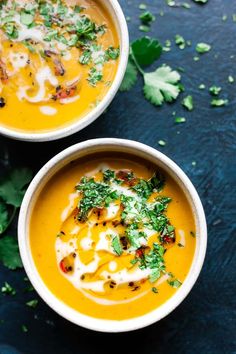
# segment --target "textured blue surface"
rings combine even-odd
[[[170,315],[160,322],[142,330],[126,334],[112,335],[91,332],[75,326],[64,320],[47,307],[41,300],[35,311],[27,307],[24,302],[36,297],[35,293],[25,293],[24,271],[11,272],[0,266],[0,285],[6,280],[16,288],[18,294],[9,297],[0,295],[0,320],[4,319],[4,324],[0,324],[0,354],[32,354],[49,353],[66,354],[83,353],[83,354],[120,352],[135,353],[178,353],[189,354],[196,353],[209,354],[236,353],[235,336],[235,254],[236,250],[235,233],[235,128],[236,82],[230,85],[227,80],[229,74],[236,77],[235,54],[236,23],[232,19],[232,14],[236,12],[236,1],[216,0],[209,0],[207,5],[201,6],[189,0],[192,6],[189,10],[182,8],[171,8],[166,5],[164,0],[147,0],[148,7],[157,17],[150,34],[158,38],[163,42],[167,39],[173,40],[175,34],[183,35],[185,39],[192,41],[192,46],[182,51],[173,44],[170,52],[163,55],[161,60],[174,68],[183,67],[182,81],[186,89],[186,94],[193,94],[196,109],[190,113],[183,110],[180,99],[174,104],[156,108],[144,100],[141,91],[142,87],[141,80],[130,93],[118,93],[107,112],[94,123],[83,131],[67,139],[50,143],[32,144],[13,141],[0,137],[0,168],[3,172],[9,167],[5,157],[8,151],[11,166],[29,166],[36,172],[47,160],[62,149],[85,139],[99,137],[119,137],[137,140],[159,149],[178,163],[193,181],[202,199],[206,212],[209,230],[208,250],[205,263],[199,279],[187,299]],[[131,17],[129,25],[131,40],[140,36],[138,16],[140,12],[138,0],[128,1],[122,0],[121,4],[127,16]],[[210,97],[207,90],[200,91],[197,86],[203,82],[207,88],[213,84],[221,85],[223,97],[229,99],[229,104],[225,108],[210,109]],[[195,53],[194,48],[197,42],[206,42],[212,44],[212,50],[206,54],[197,63],[193,59]],[[172,111],[188,119],[185,124],[175,126]],[[167,142],[166,147],[160,148],[157,143],[161,138]],[[28,326],[28,333],[22,333],[21,324]],[[227,22],[222,22],[222,14],[228,14]],[[161,10],[165,11],[163,17],[158,15]],[[8,232],[16,233],[14,227]],[[197,166],[191,165],[194,160]]]

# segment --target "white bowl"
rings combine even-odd
[[[207,229],[204,211],[199,197],[194,187],[191,182],[185,174],[175,163],[162,153],[146,145],[134,141],[110,138],[106,139],[99,139],[89,140],[72,146],[66,149],[51,159],[36,175],[30,185],[25,195],[20,212],[18,228],[18,236],[20,252],[24,267],[29,278],[38,293],[47,304],[59,314],[70,321],[76,324],[89,329],[105,332],[121,332],[133,330],[144,327],[160,320],[176,308],[184,299],[190,291],[197,279],[201,270],[205,255],[207,243]],[[185,194],[190,204],[195,219],[196,229],[196,248],[191,268],[183,284],[173,296],[162,305],[154,310],[142,316],[126,320],[111,320],[97,319],[80,313],[59,300],[46,286],[40,276],[37,270],[32,257],[29,241],[29,222],[32,208],[40,192],[48,181],[57,172],[72,161],[96,152],[121,152],[140,157],[160,167],[175,180]]]
[[[66,137],[75,133],[83,129],[97,119],[105,110],[111,102],[116,94],[120,86],[124,76],[127,64],[129,52],[129,37],[127,25],[123,12],[117,0],[106,0],[103,4],[111,16],[115,24],[118,33],[120,45],[120,55],[118,69],[114,80],[109,90],[105,96],[97,106],[82,118],[61,128],[47,131],[49,132],[35,133],[29,133],[0,126],[0,134],[18,140],[36,142],[50,141]]]

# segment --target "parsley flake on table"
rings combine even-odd
[[[22,268],[22,264],[19,252],[18,244],[16,238],[15,238],[11,236],[4,236],[4,237],[0,239],[0,260],[3,264],[3,265],[12,270],[14,270],[18,268]]]
[[[193,0],[194,2],[202,4],[205,4],[209,1],[207,0]]]
[[[159,145],[164,147],[166,144],[167,143],[163,140],[159,140],[158,143]]]
[[[16,294],[16,290],[7,282],[5,282],[3,286],[1,288],[1,292],[4,294],[10,295],[14,295]]]
[[[140,25],[139,28],[140,31],[145,32],[149,32],[150,30],[150,26],[146,25]]]
[[[28,330],[27,326],[23,324],[21,327],[22,331],[22,332],[27,333],[28,331]]]
[[[201,90],[204,90],[206,88],[205,84],[201,84],[197,87]]]
[[[186,42],[182,35],[177,34],[176,36],[175,34],[175,42],[177,46],[181,49],[184,49],[186,46]]]
[[[146,10],[147,9],[147,5],[143,3],[139,4],[139,9],[142,10]]]
[[[34,300],[31,300],[27,302],[26,303],[27,306],[32,308],[36,308],[36,307],[38,304],[38,300],[36,299],[32,299]]]
[[[230,83],[234,83],[235,80],[233,76],[231,75],[229,75],[228,78],[228,82]]]
[[[225,99],[215,98],[211,100],[211,106],[214,107],[219,107],[227,105],[228,101],[227,99]]]
[[[139,17],[143,24],[148,25],[152,22],[155,21],[155,17],[150,11],[146,11],[142,13]]]
[[[185,123],[186,122],[186,118],[182,117],[176,117],[175,119],[175,123],[178,124]]]
[[[199,54],[203,54],[210,51],[211,50],[211,46],[209,44],[205,43],[198,43],[196,46],[196,50]]]
[[[192,111],[194,107],[193,101],[193,97],[190,95],[186,96],[182,101],[182,104],[187,110]]]
[[[221,87],[214,85],[210,87],[209,90],[210,94],[214,96],[217,96],[221,91],[222,90]]]

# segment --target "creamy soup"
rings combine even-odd
[[[51,130],[62,127],[82,117],[91,110],[104,98],[115,77],[120,53],[118,36],[112,20],[100,1],[86,0],[24,0],[18,1],[8,0],[0,2],[0,125],[17,130],[40,132]]]
[[[175,182],[156,167],[146,165],[142,162],[115,156],[113,157],[91,157],[88,162],[76,161],[55,175],[46,185],[37,199],[32,211],[30,227],[30,241],[33,258],[39,274],[52,293],[68,305],[84,314],[99,318],[118,320],[126,319],[142,315],[155,309],[171,297],[183,283],[189,271],[195,251],[195,228],[193,216],[189,205],[184,195]]]

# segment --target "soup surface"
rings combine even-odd
[[[32,211],[30,227],[30,241],[33,258],[38,271],[48,288],[60,299],[68,305],[84,314],[99,318],[118,320],[126,319],[142,315],[155,309],[171,297],[182,284],[191,266],[195,249],[195,227],[190,207],[185,197],[175,182],[168,176],[162,174],[152,166],[146,166],[140,161],[135,162],[121,157],[94,158],[87,161],[76,161],[55,175],[46,185],[37,199]]]
[[[119,59],[119,42],[117,33],[112,20],[100,1],[86,0],[30,0],[22,0],[18,2],[13,0],[9,0],[0,2],[0,125],[13,129],[31,132],[41,132],[56,129],[81,118],[98,104],[107,93],[115,76]]]

